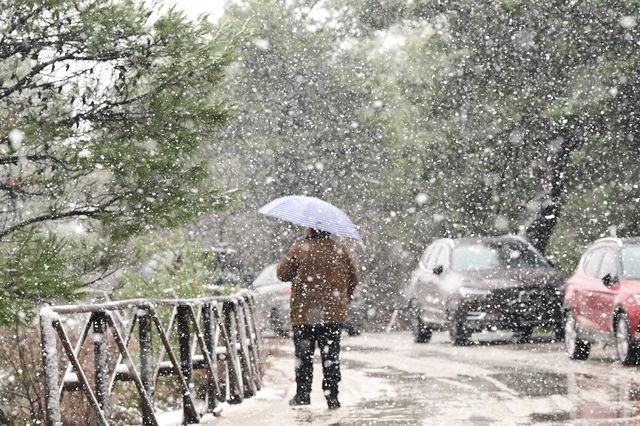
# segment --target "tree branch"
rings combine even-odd
[[[108,212],[107,207],[117,201],[120,197],[117,197],[95,208],[89,209],[78,209],[62,212],[55,212],[33,217],[4,229],[0,231],[0,239],[18,230],[33,224],[49,221],[53,221],[65,218],[85,216],[90,217],[97,217],[99,214]]]
[[[19,163],[20,157],[18,156],[9,156],[7,157],[0,157],[0,165],[5,165],[10,164],[15,165]],[[30,161],[34,161],[48,160],[50,159],[55,161],[56,159],[49,155],[42,154],[40,155],[29,155],[24,158]]]
[[[112,275],[117,272],[121,268],[119,267],[110,271],[106,272],[94,279],[90,281],[86,282],[82,284],[82,287],[87,287]]]

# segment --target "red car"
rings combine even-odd
[[[640,361],[640,238],[604,238],[596,241],[587,249],[581,258],[574,274],[566,281],[564,302],[566,310],[565,335],[565,347],[571,359],[585,359],[589,356],[591,344],[598,342],[615,343],[620,361],[626,365],[635,364]]]

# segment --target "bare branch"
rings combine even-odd
[[[104,273],[98,277],[90,281],[86,282],[82,284],[82,287],[87,287],[106,278],[107,278],[115,273],[122,268],[119,267],[115,269]]]
[[[26,83],[29,81],[39,73],[46,67],[61,61],[68,60],[74,57],[73,53],[60,56],[56,57],[48,61],[43,62],[33,67],[23,78],[18,80],[13,86],[5,88],[2,93],[0,97],[4,98],[19,90],[23,89]]]
[[[27,160],[35,162],[45,160],[58,160],[50,155],[41,154],[43,155],[29,155],[25,157]],[[0,165],[5,165],[10,164],[15,165],[19,163],[20,157],[16,156],[9,156],[7,157],[0,157]]]

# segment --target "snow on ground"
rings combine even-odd
[[[262,389],[254,396],[237,405],[224,404],[221,415],[204,424],[213,424],[221,426],[245,424],[258,426],[263,425],[268,426],[307,423],[318,425],[334,425],[353,415],[349,407],[354,407],[365,399],[376,399],[384,397],[393,397],[393,389],[386,380],[370,377],[363,371],[343,367],[339,399],[343,405],[341,409],[329,411],[321,388],[322,373],[317,350],[314,365],[314,375],[310,406],[293,408],[288,406],[288,402],[295,392],[293,344],[283,346],[285,353],[267,357],[267,367]]]
[[[535,342],[517,343],[511,336],[498,333],[477,335],[477,343],[462,347],[450,345],[447,333],[435,333],[429,344],[415,344],[409,332],[364,334],[356,337],[344,337],[342,354],[341,409],[328,411],[321,388],[322,375],[319,360],[315,361],[312,402],[308,407],[288,407],[288,401],[295,393],[293,346],[291,340],[279,338],[265,339],[268,352],[263,388],[256,395],[237,405],[224,404],[218,417],[209,416],[200,424],[215,425],[243,425],[286,426],[309,424],[325,426],[462,426],[473,425],[510,426],[540,425],[567,426],[640,425],[640,368],[622,366],[613,360],[610,348],[593,347],[589,360],[578,362],[568,359],[562,345],[545,335],[535,336]],[[163,421],[162,425],[179,424],[179,415],[170,423]]]
[[[393,388],[386,379],[369,377],[370,370],[360,370],[343,366],[340,393],[341,409],[329,411],[321,388],[322,372],[318,352],[315,352],[313,385],[310,406],[302,407],[289,407],[288,402],[295,392],[293,345],[290,341],[276,347],[267,343],[271,351],[275,350],[279,353],[267,356],[264,381],[263,385],[256,395],[246,399],[240,404],[222,404],[219,417],[208,414],[203,417],[200,424],[222,426],[250,425],[255,426],[281,426],[294,424],[309,423],[316,425],[335,425],[348,419],[353,419],[353,412],[362,401],[391,398],[395,397]],[[159,420],[161,426],[180,425],[182,416],[181,410],[162,414]],[[348,347],[344,347],[342,352],[344,356]]]

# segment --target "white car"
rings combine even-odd
[[[253,282],[250,288],[254,291],[256,302],[257,327],[262,331],[271,331],[278,335],[286,336],[291,329],[289,314],[290,310],[289,305],[291,290],[291,282],[281,282],[277,277],[277,264],[271,264],[263,269]]]

